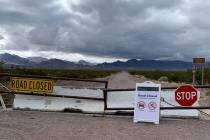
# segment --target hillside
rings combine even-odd
[[[110,63],[104,63],[98,64],[87,62],[83,60],[79,60],[78,62],[72,62],[64,60],[58,59],[50,59],[39,57],[32,57],[24,58],[17,55],[12,55],[8,53],[3,53],[5,54],[0,54],[0,60],[4,62],[7,67],[15,66],[19,67],[34,68],[56,69],[101,69],[108,70],[112,69],[121,70],[137,70],[135,69],[142,70],[185,70],[190,69],[192,68],[192,64],[191,62],[179,61],[175,60],[171,61],[167,60],[142,60],[132,59],[128,60],[125,62],[121,61],[117,61]],[[206,67],[208,67],[209,62],[207,62]]]

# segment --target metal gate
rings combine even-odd
[[[132,107],[109,107],[108,104],[108,97],[110,93],[117,94],[117,91],[119,96],[124,93],[127,92],[129,94],[134,93],[135,89],[105,89],[104,92],[104,97],[106,102],[105,103],[105,110],[134,110],[134,108]],[[210,106],[196,106],[196,107],[194,106],[190,107],[176,106],[168,102],[162,98],[161,99],[162,102],[166,102],[172,106],[170,107],[160,107],[161,110],[181,110],[198,109],[210,109]],[[162,86],[161,91],[168,90],[174,90],[178,88],[179,87],[163,87]],[[210,85],[206,85],[202,86],[194,86],[195,88],[200,89],[210,89]]]
[[[24,95],[29,96],[27,95],[46,97],[58,97],[63,98],[80,99],[85,100],[102,101],[104,105],[105,101],[104,94],[103,95],[103,90],[107,88],[108,82],[106,81],[99,80],[81,79],[70,78],[60,77],[43,76],[27,75],[10,74],[4,73],[0,73],[1,80],[0,84],[3,88],[0,89],[0,95],[6,94],[19,95]],[[55,86],[58,82],[58,85],[65,85],[64,88],[65,88],[70,84],[70,88],[71,88],[77,89],[87,89],[101,91],[102,95],[98,96],[94,95],[93,97],[88,95],[81,95],[79,96],[75,94],[71,95],[65,95],[67,94],[61,95],[63,94],[59,95],[48,93],[39,93],[35,92],[15,91],[11,91],[9,85],[10,84],[9,81],[10,77],[23,78],[27,78],[46,79],[50,79],[56,81],[55,84]],[[75,85],[76,82],[76,84],[81,83],[84,85],[77,85],[77,87],[74,86],[72,87],[71,84]],[[69,83],[67,83],[68,81]]]

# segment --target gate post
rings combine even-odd
[[[103,89],[104,102],[104,113],[106,111],[107,107],[107,93],[106,88],[104,91]]]
[[[107,109],[107,91],[108,85],[108,81],[106,81],[105,85],[105,89],[103,89],[104,103],[104,114]]]
[[[0,101],[4,111],[5,109],[6,111],[6,106],[4,102],[1,94],[0,95]]]

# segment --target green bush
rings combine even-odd
[[[168,82],[168,77],[166,76],[162,76],[157,80],[160,81]]]
[[[20,68],[14,68],[12,69],[7,69],[6,72],[8,73],[15,74],[32,75],[48,76],[61,77],[75,78],[88,79],[93,79],[103,77],[105,77],[117,72],[119,71],[111,70],[63,70],[39,69]]]
[[[3,73],[4,71],[4,67],[3,69],[4,62],[2,61],[0,61],[0,73]]]
[[[133,75],[143,75],[147,78],[149,79],[158,80],[160,77],[165,76],[167,77],[169,82],[180,82],[191,83],[192,81],[192,72],[190,71],[162,71],[158,70],[144,71],[139,70],[141,71],[128,71]]]

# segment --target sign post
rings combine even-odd
[[[175,100],[182,106],[191,106],[197,101],[199,97],[199,93],[198,92],[193,86],[189,85],[184,85],[179,87],[178,87],[176,91],[175,92]]]
[[[134,115],[134,122],[152,122],[156,124],[159,124],[160,112],[160,94],[161,86],[162,85],[153,83],[154,82],[146,81],[148,82],[141,83],[137,83],[136,86],[135,97],[134,102],[135,100]]]
[[[192,82],[194,86],[195,82],[195,73],[196,65],[201,65],[201,70],[202,68],[201,73],[202,73],[201,80],[201,85],[204,85],[204,72],[205,58],[193,58],[193,67],[192,71],[193,75],[193,82]]]

